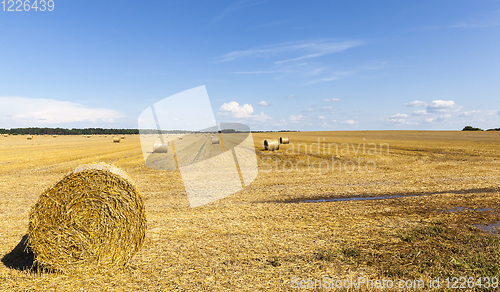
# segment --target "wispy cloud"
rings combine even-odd
[[[349,49],[365,45],[365,41],[361,40],[332,41],[330,40],[318,40],[314,41],[291,42],[257,47],[251,49],[234,51],[230,52],[219,57],[217,62],[232,62],[244,59],[262,59],[269,64],[266,69],[244,71],[244,70],[233,72],[233,74],[269,74],[274,75],[274,79],[279,80],[287,78],[301,79],[303,85],[308,85],[333,81],[342,79],[352,75],[367,71],[380,70],[387,67],[388,63],[383,61],[369,62],[366,64],[357,66],[354,68],[342,69],[338,68],[334,69],[325,64],[324,56],[343,52]]]
[[[338,98],[332,98],[330,99],[322,99],[323,102],[336,102],[341,100]]]
[[[267,106],[270,104],[265,101],[261,101],[257,104],[261,106]]]
[[[308,82],[306,82],[307,85],[320,83],[338,80],[344,77],[350,76],[356,73],[355,69],[350,71],[336,71],[331,74],[328,74],[330,75],[316,80],[312,80]]]
[[[267,0],[240,0],[234,2],[227,6],[218,14],[212,19],[212,23],[216,22],[228,16],[232,13],[238,10],[244,9],[253,6],[258,5],[269,1]]]
[[[418,30],[425,30],[448,29],[476,29],[492,27],[500,25],[500,10],[496,10],[498,11],[493,11],[479,18],[471,19],[455,23],[454,24],[444,25],[426,26],[418,28]]]
[[[323,41],[301,42],[285,43],[263,46],[245,50],[233,51],[226,54],[219,58],[219,62],[226,62],[244,58],[264,58],[273,56],[284,53],[291,53],[300,54],[298,56],[283,60],[275,61],[275,64],[279,65],[286,62],[296,61],[306,59],[321,57],[329,54],[338,53],[347,50],[347,49],[360,46],[364,44],[361,40],[352,40],[350,41],[339,42]]]
[[[348,41],[339,43],[331,42],[323,42],[307,43],[294,46],[293,50],[309,51],[310,53],[298,57],[274,62],[277,64],[281,64],[287,62],[297,61],[300,60],[320,57],[322,56],[341,52],[351,48],[360,46],[364,43],[358,40],[356,41]]]
[[[49,99],[44,99],[10,96],[0,97],[0,120],[4,124],[11,124],[15,126],[34,126],[57,125],[80,122],[101,123],[114,123],[115,119],[124,117],[124,115],[114,109],[100,108],[89,108],[79,103]]]

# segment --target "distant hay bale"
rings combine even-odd
[[[53,135],[53,138],[57,138],[57,135]]]
[[[28,245],[33,251],[36,263],[40,266],[52,270],[64,272],[101,268],[111,270],[125,266],[144,243],[146,224],[145,210],[142,199],[135,186],[124,172],[114,166],[102,163],[95,163],[81,166],[68,174],[60,181],[42,193],[37,203],[32,207],[29,218],[28,239]]]
[[[113,140],[114,143],[118,143],[122,140],[118,137],[114,137]]]
[[[287,137],[280,137],[280,144],[289,144],[289,138]]]
[[[265,150],[273,151],[274,150],[279,150],[279,146],[280,144],[278,140],[276,139],[267,139],[265,140],[264,141],[264,146]]]
[[[125,139],[125,136],[123,135],[119,138],[124,139]]]
[[[220,141],[218,137],[212,137],[212,144],[220,144]]]
[[[87,138],[91,138],[91,135],[87,135]]]
[[[168,153],[168,144],[155,143],[154,145],[153,152],[156,153]]]
[[[32,135],[28,135],[27,138],[28,140],[32,140],[33,138],[33,136]]]
[[[183,140],[183,137],[178,137],[179,140]]]
[[[8,137],[8,134],[5,134],[2,136],[7,137]]]

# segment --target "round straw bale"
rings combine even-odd
[[[32,140],[33,138],[33,136],[32,135],[28,135],[27,138],[28,140]]]
[[[212,144],[220,144],[219,138],[217,137],[212,137]]]
[[[125,139],[125,136],[123,135],[122,134],[121,139]]]
[[[121,139],[118,137],[114,137],[113,140],[114,143],[119,143]]]
[[[274,150],[279,150],[279,146],[280,144],[278,140],[276,139],[267,139],[265,140],[264,141],[264,146],[265,150],[273,151]]]
[[[8,137],[8,134],[5,134],[2,136],[7,137]]]
[[[42,193],[37,203],[32,207],[29,220],[28,237],[28,245],[34,252],[36,264],[47,269],[64,272],[102,268],[110,270],[125,266],[144,243],[146,224],[145,211],[142,198],[126,173],[111,165],[100,163],[94,163],[80,166],[68,174],[60,181]]]
[[[183,137],[178,137],[179,140],[183,140]]]
[[[57,135],[53,135],[53,138],[57,138]]]
[[[153,152],[156,153],[168,153],[168,144],[155,143],[154,145],[154,149]]]
[[[87,134],[87,138],[90,138],[92,136],[88,135]]]
[[[289,138],[287,137],[280,137],[280,144],[289,144]]]

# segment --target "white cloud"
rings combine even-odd
[[[331,106],[323,106],[321,109],[325,111],[333,111],[335,108]]]
[[[499,113],[495,110],[473,110],[471,111],[465,111],[459,116],[464,117],[477,117],[492,116],[496,115]]]
[[[333,98],[329,99],[322,99],[323,102],[335,102],[341,100],[338,98]]]
[[[287,121],[284,119],[283,119],[279,121],[274,124],[276,126],[280,126],[287,125]]]
[[[432,112],[440,112],[457,111],[461,109],[462,107],[457,105],[453,100],[434,100],[430,103],[427,103],[423,101],[417,100],[410,102],[403,105],[410,107],[421,107],[426,106],[426,109],[427,113]],[[422,113],[424,112],[419,112]]]
[[[289,118],[290,122],[295,123],[299,122],[300,121],[305,119],[306,117],[302,115],[298,114],[300,115],[290,115]]]
[[[407,118],[408,116],[409,115],[405,114],[398,113],[398,114],[391,116],[389,117],[393,119],[396,118]]]
[[[401,125],[418,125],[418,122],[413,121],[409,121],[407,120],[408,116],[407,114],[397,114],[392,116],[391,116],[387,119],[386,123],[388,124]]]
[[[346,120],[342,122],[342,124],[353,125],[357,124],[358,122],[352,119],[348,119],[350,120]]]
[[[327,119],[323,116],[318,116],[317,118],[321,120]]]
[[[253,116],[251,115],[254,111],[252,106],[248,104],[245,104],[241,106],[237,102],[233,101],[232,101],[228,103],[224,103],[220,108],[218,112],[219,115],[223,116],[227,116],[235,118],[248,118]]]
[[[417,110],[413,112],[413,115],[421,115],[419,116],[424,115],[428,115],[428,114],[427,110]]]
[[[451,118],[451,115],[449,114],[445,114],[447,115],[442,115],[437,117],[431,118],[427,118],[426,117],[425,122],[429,123],[440,122],[447,120]]]
[[[435,100],[428,104],[427,109],[428,112],[442,112],[457,111],[461,109],[462,107],[455,104],[456,103],[452,100],[447,101],[443,100]]]
[[[7,96],[0,98],[0,120],[5,124],[12,124],[16,126],[38,126],[62,124],[80,122],[88,122],[95,123],[99,122],[110,123],[114,123],[116,118],[124,117],[124,115],[113,109],[99,108],[88,108],[79,103],[49,99],[44,99]]]
[[[267,115],[262,111],[259,115],[256,115],[252,116],[253,120],[253,121],[261,123],[265,123],[273,121],[273,118]]]
[[[257,104],[263,106],[268,106],[269,104],[265,101],[261,101]]]
[[[294,95],[288,95],[287,98],[294,98],[296,96]]]
[[[230,101],[232,102],[225,103],[219,108],[218,114],[221,116],[238,119],[245,119],[248,123],[255,124],[269,123],[275,120],[266,114],[262,111],[258,114],[253,114],[254,110],[252,106],[248,104],[241,105],[235,101]]]
[[[416,100],[413,101],[405,104],[404,104],[405,106],[412,107],[418,107],[427,106],[427,103],[422,101]]]

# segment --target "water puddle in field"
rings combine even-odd
[[[357,197],[337,198],[326,198],[320,199],[304,200],[300,202],[308,203],[327,202],[348,201],[360,201],[375,200],[379,200],[392,199],[399,198],[414,197],[417,195],[405,195],[407,196],[401,195],[396,195],[392,196],[388,196],[368,197]]]
[[[461,212],[469,210],[474,211],[485,212],[494,211],[497,209],[489,208],[476,208],[458,207],[453,207],[452,209],[444,210],[438,212]]]
[[[474,226],[479,229],[483,231],[488,232],[494,234],[500,234],[500,221],[499,221],[496,223],[486,225],[476,224]]]

